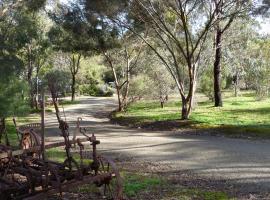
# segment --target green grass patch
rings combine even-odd
[[[179,189],[164,198],[161,199],[163,200],[172,199],[172,198],[176,200],[191,200],[195,199],[206,200],[233,200],[232,198],[228,198],[230,197],[225,193],[217,191],[210,191],[199,189]]]
[[[50,160],[57,161],[55,162],[63,163],[67,157],[66,158],[66,153],[63,147],[56,147],[58,148],[47,149],[46,152],[46,158]],[[80,157],[79,152],[74,153],[72,152],[71,151],[72,156],[77,163],[80,164]],[[88,165],[92,163],[94,161],[91,159],[83,159],[83,163],[84,165]]]
[[[123,177],[124,183],[124,193],[129,197],[134,197],[138,193],[145,190],[149,190],[153,188],[152,187],[163,184],[164,182],[162,179],[156,176],[146,176],[138,173],[122,172],[121,175]]]
[[[45,154],[47,159],[62,163],[63,162],[65,161],[66,157],[66,153],[63,148],[59,149],[61,148],[54,148],[50,149],[47,149],[45,152],[47,153]]]
[[[121,177],[123,178],[124,182],[124,194],[128,196],[129,197],[134,197],[139,192],[152,189],[152,187],[165,183],[160,177],[154,176],[145,175],[137,173],[125,172],[121,171]],[[46,150],[46,155],[47,159],[52,160],[58,162],[63,162],[66,158],[66,154],[64,149],[62,148],[54,148]],[[88,192],[92,192],[97,190],[97,188],[87,184],[83,185],[78,188],[78,192],[86,193]],[[73,157],[79,164],[79,154],[75,154],[74,153]],[[89,164],[93,161],[91,160],[84,159],[84,164]]]
[[[17,135],[15,126],[13,122],[13,119],[11,117],[6,119],[6,129],[8,136],[9,141],[11,146],[15,148],[15,150],[17,146],[18,148],[19,143]],[[25,117],[20,117],[16,118],[17,127],[24,124],[40,122],[40,115],[36,114],[32,114]],[[5,144],[4,138],[3,137],[1,143]]]
[[[231,135],[238,134],[249,134],[253,136],[270,137],[270,100],[268,99],[260,101],[256,101],[255,95],[251,92],[245,92],[241,97],[232,97],[231,95],[227,95],[224,99],[224,107],[214,107],[213,102],[207,101],[199,102],[193,111],[188,122],[185,125],[185,128],[187,124],[192,128],[211,129],[219,129],[224,132]],[[151,123],[163,121],[167,121],[180,120],[181,107],[180,98],[179,101],[175,100],[171,100],[166,104],[164,109],[160,108],[159,102],[155,101],[142,101],[131,104],[126,112],[115,113],[113,117],[116,120],[126,122],[123,124],[132,124],[135,126],[142,126],[146,123]]]

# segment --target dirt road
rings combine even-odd
[[[83,117],[83,125],[96,134],[101,143],[98,149],[104,153],[109,153],[116,157],[121,156],[129,156],[136,160],[157,162],[161,165],[168,167],[168,170],[189,170],[200,175],[225,180],[229,180],[234,182],[250,192],[265,192],[270,190],[270,140],[258,140],[236,139],[212,136],[183,135],[179,132],[152,132],[139,129],[131,129],[112,124],[108,121],[107,114],[116,107],[114,99],[110,98],[85,97],[80,99],[81,103],[79,104],[68,106],[65,109],[66,118],[69,123],[71,128],[71,134],[77,117]],[[46,140],[50,142],[63,139],[59,135],[55,116],[51,113],[46,116]]]

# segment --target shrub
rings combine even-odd
[[[111,89],[105,85],[104,86],[100,86],[93,84],[85,84],[80,86],[80,92],[85,95],[95,96],[104,97],[108,97],[113,95],[113,93],[112,89]]]

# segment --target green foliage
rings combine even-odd
[[[27,105],[26,100],[24,97],[26,89],[24,82],[17,79],[17,78],[9,76],[9,81],[5,82],[0,81],[0,92],[1,90],[0,97],[0,117],[6,117],[14,115],[21,115],[29,111],[29,109]]]
[[[208,66],[208,67],[202,74],[199,80],[198,91],[199,91],[205,95],[209,98],[209,100],[213,101],[214,99],[214,93],[213,82],[214,84],[213,78],[213,74],[212,76],[213,71],[212,66]],[[221,81],[221,88],[224,89],[225,89],[226,85],[226,79],[223,78]]]
[[[147,75],[141,74],[137,76],[136,76],[131,79],[130,87],[130,91],[129,92],[131,97],[141,97],[148,96],[148,94],[151,94],[151,82],[150,78]]]
[[[81,70],[78,75],[78,82],[81,84],[94,84],[96,85],[101,84],[103,83],[104,71],[106,71],[106,67],[103,65],[102,64],[102,60],[101,56],[92,56],[94,57],[86,58],[82,59],[81,64]]]
[[[113,91],[111,89],[104,85],[102,89],[102,87],[95,84],[85,84],[80,86],[80,93],[85,95],[96,96],[101,96],[99,97],[105,96],[103,97],[107,96],[108,97],[113,95]]]
[[[32,40],[38,36],[37,31],[37,26],[38,24],[36,18],[34,17],[39,9],[45,2],[44,0],[34,1],[29,0],[14,3],[15,7],[10,6],[10,1],[3,2],[3,7],[6,7],[7,11],[3,16],[1,14],[0,25],[0,72],[0,117],[7,117],[13,115],[19,115],[24,113],[28,111],[28,107],[26,105],[26,97],[28,89],[22,79],[23,75],[22,71],[24,66],[22,51]]]
[[[270,44],[270,40],[268,39],[258,39],[248,43],[248,58],[249,67],[248,74],[252,79],[252,84],[256,90],[257,98],[258,99],[260,100],[265,98],[268,97],[270,88],[269,86],[270,84],[270,61],[269,54]]]
[[[35,12],[39,10],[43,7],[44,7],[46,2],[48,1],[44,0],[25,0],[24,3],[28,10],[28,11],[33,12]]]
[[[112,73],[111,70],[108,70],[104,72],[103,77],[103,81],[108,84],[109,83],[114,82],[114,78]]]
[[[65,96],[66,92],[70,91],[70,74],[64,70],[52,69],[51,70],[47,72],[44,78],[43,82],[44,86],[46,85],[50,85],[53,87],[54,91],[55,92],[57,96],[61,96],[59,95]]]
[[[55,50],[72,53],[79,53],[85,55],[92,55],[95,50],[97,45],[97,41],[96,36],[98,34],[98,30],[96,28],[96,24],[91,24],[87,22],[87,18],[85,18],[84,13],[79,5],[74,4],[70,6],[66,5],[61,5],[59,4],[57,9],[52,13],[50,13],[50,17],[55,23],[55,24],[48,33],[49,38],[53,45]]]
[[[212,78],[211,73],[207,73],[201,77],[200,82],[200,91],[204,94],[211,100],[213,101],[214,100],[213,87],[213,76]]]

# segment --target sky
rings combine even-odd
[[[262,19],[258,19],[258,21],[259,21],[261,26],[261,30],[259,32],[263,34],[270,34],[270,18],[266,18]]]

